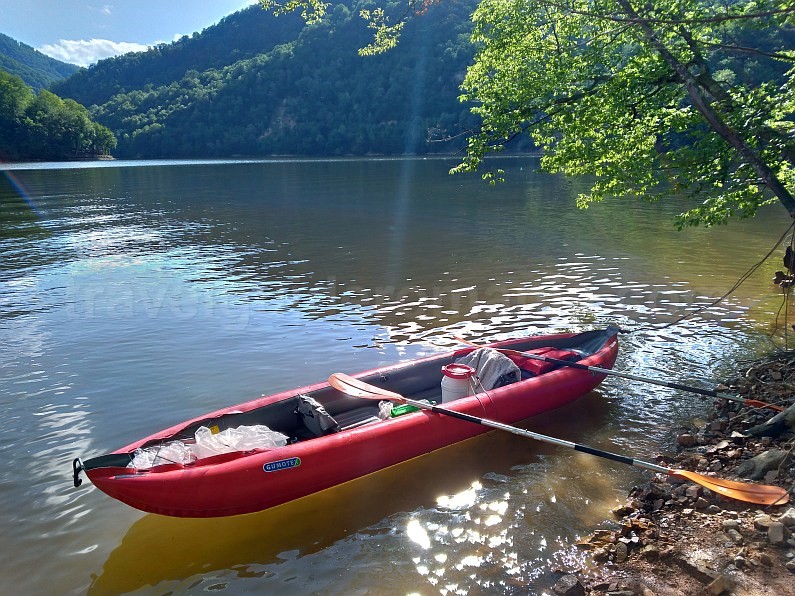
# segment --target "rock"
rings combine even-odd
[[[656,546],[652,545],[647,545],[641,549],[640,554],[641,557],[648,560],[657,560],[660,556],[660,551]]]
[[[628,556],[628,548],[627,544],[623,542],[619,542],[616,546],[615,555],[615,563],[621,563],[625,562]]]
[[[771,544],[776,545],[783,544],[785,539],[785,527],[783,523],[776,521],[770,522],[767,532],[768,536],[768,540]]]
[[[732,589],[732,585],[731,580],[725,575],[721,574],[719,576],[706,586],[706,593],[715,596],[719,595]]]
[[[778,520],[786,526],[786,527],[791,528],[795,526],[795,508],[790,508],[780,516]]]
[[[763,479],[764,482],[769,484],[775,482],[778,478],[778,471],[779,470],[775,469],[773,470],[769,470],[769,471],[765,473],[765,475]]]
[[[637,508],[627,504],[616,508],[611,511],[616,517],[621,518],[629,515],[635,512]]]
[[[736,472],[739,476],[754,480],[762,480],[768,471],[778,468],[784,461],[788,454],[778,449],[771,449],[743,462],[737,467]]]
[[[739,530],[740,525],[738,520],[734,519],[729,519],[722,522],[722,526],[724,530],[734,529],[735,530]]]
[[[709,514],[715,515],[720,514],[722,510],[719,506],[715,505],[709,505],[706,512]]]
[[[693,434],[689,433],[685,433],[677,436],[677,443],[681,446],[687,448],[695,446],[697,443],[697,439]]]
[[[702,491],[701,487],[697,485],[692,485],[687,487],[685,493],[688,498],[693,499],[697,499],[701,495]]]
[[[593,551],[592,556],[593,560],[598,563],[602,563],[608,560],[609,556],[609,550],[606,548],[598,548]]]
[[[585,588],[580,582],[576,575],[569,574],[562,577],[556,582],[552,589],[554,593],[560,596],[585,596]]]
[[[718,433],[724,431],[729,423],[725,420],[717,419],[711,422],[708,426],[709,431]]]
[[[777,414],[765,422],[750,429],[748,433],[754,436],[760,437],[767,436],[777,436],[787,430],[795,430],[795,404],[792,404],[783,411]]]
[[[786,569],[793,573],[795,573],[795,560],[791,560],[785,564]]]
[[[741,544],[743,540],[743,537],[737,529],[727,529],[727,535],[731,541],[737,544]]]
[[[770,515],[762,513],[756,516],[753,521],[754,528],[761,531],[767,531],[767,530],[772,522],[773,521]]]
[[[680,556],[675,559],[676,564],[679,566],[692,577],[704,584],[710,583],[718,578],[718,573],[697,562],[693,562],[684,556]]]
[[[612,537],[612,531],[604,529],[599,529],[594,531],[588,542],[594,543],[599,542],[609,542]]]
[[[705,509],[709,506],[709,502],[705,499],[703,497],[699,497],[696,502],[695,504],[695,508],[700,510]]]

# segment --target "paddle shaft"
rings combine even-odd
[[[690,480],[725,496],[753,503],[766,505],[785,504],[789,498],[788,491],[778,486],[755,485],[705,476],[697,473],[685,470],[676,470],[624,456],[544,435],[491,420],[481,418],[467,414],[407,398],[397,393],[377,387],[342,373],[333,373],[328,380],[329,384],[337,390],[350,395],[367,399],[384,399],[412,405],[418,408],[473,423],[559,446],[571,448],[581,452],[644,469]]]
[[[715,390],[706,389],[639,376],[594,366],[591,366],[552,357],[523,352],[519,352],[522,356],[530,359],[541,360],[583,370],[587,370],[594,373],[601,374],[610,375],[635,381],[644,382],[673,389],[687,391],[702,395],[731,400],[745,401],[743,398],[730,394],[719,392]]]
[[[521,436],[559,446],[571,448],[577,451],[585,453],[656,472],[671,474],[675,473],[671,469],[618,454],[606,451],[530,431],[495,421],[478,417],[403,397],[404,403],[423,409],[428,410],[465,421],[479,424]]]

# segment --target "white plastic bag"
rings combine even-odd
[[[379,410],[378,417],[382,420],[386,420],[390,418],[393,407],[393,402],[384,400],[379,402]]]
[[[213,434],[209,428],[202,426],[195,432],[196,442],[192,448],[198,459],[224,453],[257,449],[272,449],[286,445],[288,436],[272,430],[262,424],[232,428]]]
[[[187,445],[180,441],[173,441],[169,443],[143,448],[137,448],[133,453],[132,461],[128,464],[127,468],[148,469],[160,465],[173,463],[186,464],[190,463],[196,460],[196,456]]]

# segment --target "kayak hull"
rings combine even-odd
[[[127,467],[134,449],[190,436],[198,426],[217,424],[230,425],[269,415],[277,431],[299,393],[314,397],[334,415],[354,405],[362,409],[377,408],[378,402],[344,396],[324,382],[264,397],[207,414],[151,435],[104,456],[79,462],[92,483],[106,494],[142,511],[178,517],[215,517],[250,513],[267,509],[355,479],[490,431],[488,427],[444,416],[425,410],[368,423],[273,449],[260,449],[216,455],[188,464],[166,464],[143,470]],[[565,366],[506,386],[445,403],[445,408],[482,418],[511,424],[565,405],[594,389],[605,376]],[[471,348],[371,370],[354,376],[364,381],[415,399],[441,383],[441,367],[471,352]],[[586,353],[579,363],[612,369],[619,348],[615,328],[582,334],[561,334],[497,342],[491,346],[523,350],[546,346],[577,349]]]

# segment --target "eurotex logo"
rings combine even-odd
[[[299,457],[295,457],[264,464],[263,469],[266,472],[274,472],[296,467],[301,466],[301,461]]]

